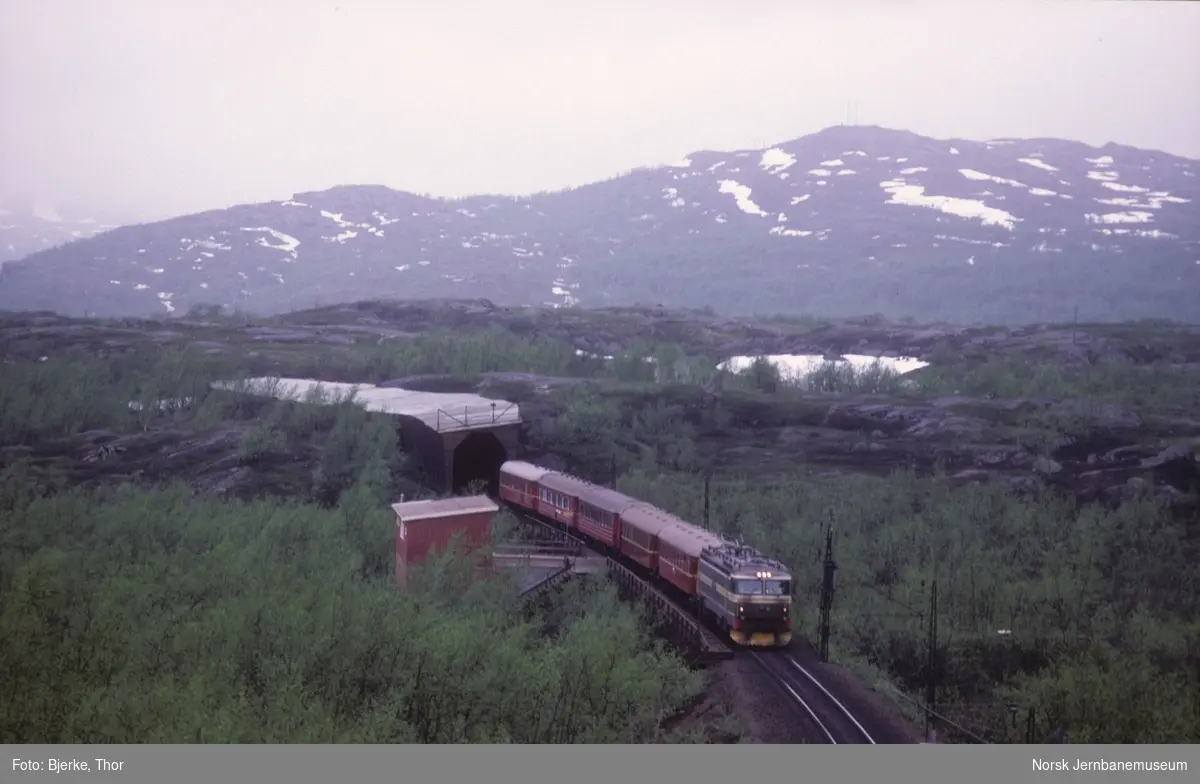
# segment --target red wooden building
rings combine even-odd
[[[397,582],[401,585],[407,584],[410,567],[424,563],[433,551],[445,551],[455,533],[461,533],[460,544],[462,548],[490,548],[493,516],[499,511],[498,505],[485,495],[395,503],[391,506],[396,514],[396,568]]]

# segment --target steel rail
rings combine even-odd
[[[854,726],[862,735],[868,744],[877,745],[875,740],[845,705],[840,701],[810,672],[796,661],[793,657],[787,656],[788,663],[815,685],[824,695]]]
[[[787,694],[796,706],[801,709],[830,744],[839,745],[837,736],[827,723],[820,718],[812,703],[803,696],[784,674],[768,665],[766,655],[752,650],[751,655],[755,660]],[[771,657],[778,661],[784,661],[801,675],[816,688],[823,699],[836,710],[838,714],[847,719],[866,743],[875,745],[876,741],[844,704],[839,700],[810,672],[789,655],[784,657]]]

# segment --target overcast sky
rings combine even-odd
[[[345,183],[374,183],[438,195],[533,192],[584,183],[705,149],[763,147],[843,122],[853,102],[859,124],[877,124],[939,137],[1060,136],[1097,144],[1114,141],[1200,158],[1200,3],[1091,0],[756,0],[327,0],[0,0],[0,204],[19,207],[40,201],[146,219],[275,198]]]

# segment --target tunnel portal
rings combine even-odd
[[[451,470],[451,492],[458,493],[464,491],[472,481],[483,481],[487,483],[486,493],[494,498],[499,494],[499,469],[508,458],[507,450],[496,433],[488,431],[479,431],[467,435],[454,449]]]

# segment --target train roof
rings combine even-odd
[[[750,546],[724,541],[719,545],[706,549],[703,558],[733,575],[744,571],[750,578],[760,571],[771,571],[775,577],[782,579],[790,579],[790,570],[783,564],[777,560],[765,555]]]
[[[597,485],[592,485],[580,491],[579,497],[582,502],[614,514],[619,514],[629,507],[642,502],[616,490]]]
[[[699,558],[706,548],[718,547],[725,542],[719,535],[701,528],[685,521],[681,520],[665,527],[659,533],[659,542],[669,544],[677,550],[691,557]]]
[[[527,481],[538,481],[550,470],[531,463],[523,461],[512,460],[504,462],[500,468],[501,473],[505,473]]]
[[[590,488],[596,486],[576,476],[560,472],[548,471],[537,481],[542,487],[576,496]]]
[[[663,510],[646,503],[640,502],[625,510],[621,515],[621,524],[630,526],[656,537],[665,527],[679,523],[685,523],[682,519]]]

